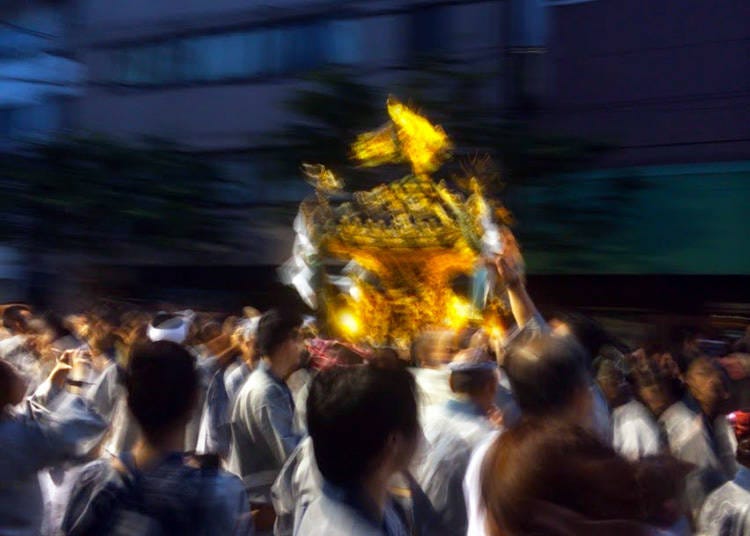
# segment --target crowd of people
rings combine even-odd
[[[501,336],[475,328],[461,332],[429,331],[417,336],[409,352],[326,339],[296,313],[283,307],[261,313],[249,307],[236,316],[184,311],[158,312],[104,308],[61,318],[20,305],[4,306],[0,355],[0,535],[249,534],[350,536],[463,535],[750,535],[750,332],[722,351],[702,343],[694,330],[657,331],[634,348],[626,348],[593,319],[577,314],[560,314],[545,320],[535,308],[516,265],[500,258],[496,265],[515,326]]]

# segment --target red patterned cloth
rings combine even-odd
[[[746,411],[734,411],[730,416],[730,421],[732,424],[738,441],[748,437],[750,437],[750,412]]]
[[[371,358],[371,352],[365,349],[339,341],[317,338],[311,340],[308,344],[308,351],[310,355],[310,364],[312,368],[319,370],[324,370],[336,366],[346,366],[342,363],[340,363],[335,354],[335,347],[344,347],[361,356],[363,360],[367,360]]]

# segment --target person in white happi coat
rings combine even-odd
[[[715,490],[707,499],[701,511],[698,523],[700,534],[704,536],[750,536],[750,411],[738,411],[733,414],[735,436],[738,442],[736,457],[739,467],[734,479]]]
[[[85,455],[83,444],[103,433],[106,427],[104,420],[80,397],[61,392],[64,388],[70,365],[62,362],[58,363],[49,377],[23,405],[27,382],[10,363],[0,360],[0,463],[0,534],[18,536],[37,536],[41,533],[43,514],[43,499],[38,472],[43,469]],[[54,399],[49,408],[44,406]]]
[[[497,364],[487,352],[480,348],[471,348],[459,352],[448,367],[450,372],[449,383],[452,393],[451,398],[441,405],[424,408],[422,419],[425,440],[415,459],[413,473],[416,480],[427,495],[436,514],[436,524],[429,529],[430,534],[462,534],[466,532],[468,522],[462,484],[472,450],[502,424],[502,416],[494,404],[496,391],[498,387]]]
[[[727,459],[727,451],[734,450],[734,439],[725,418],[718,410],[723,397],[721,393],[719,371],[696,360],[687,374],[695,388],[692,392],[703,399],[703,407],[684,390],[684,385],[665,360],[650,359],[642,362],[634,371],[639,397],[656,418],[663,438],[673,456],[694,465],[696,469],[688,475],[686,496],[693,518],[696,519],[708,494],[734,477],[736,462]]]
[[[608,358],[599,363],[596,374],[596,380],[602,391],[612,412],[613,436],[613,447],[621,454],[632,461],[651,455],[659,454],[666,446],[662,442],[659,429],[652,415],[644,405],[632,397],[630,388],[622,371],[618,369],[615,363]]]

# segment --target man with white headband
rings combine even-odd
[[[501,423],[501,416],[494,404],[495,395],[498,387],[497,364],[487,352],[480,348],[471,348],[457,353],[448,367],[450,372],[449,383],[452,394],[448,402],[426,408],[422,419],[425,441],[421,455],[416,455],[414,476],[430,500],[436,515],[434,526],[425,527],[429,534],[443,535],[462,534],[466,533],[468,522],[462,483],[473,449],[490,435]]]
[[[113,363],[104,370],[96,384],[92,386],[87,395],[96,409],[110,424],[112,434],[105,446],[106,452],[113,456],[132,448],[138,438],[139,432],[138,426],[127,408],[121,367],[117,363]],[[170,341],[179,344],[184,343],[187,338],[189,327],[190,315],[176,314],[161,312],[156,314],[148,326],[147,333],[148,339],[153,342],[162,341]]]
[[[153,342],[162,341],[162,340],[174,342],[178,344],[183,344],[187,338],[190,323],[188,318],[181,316],[183,315],[164,313],[158,313],[149,325],[148,330],[148,338]]]

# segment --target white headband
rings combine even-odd
[[[169,341],[181,344],[186,340],[188,332],[188,323],[183,320],[180,320],[180,324],[174,327],[166,328],[156,327],[152,325],[149,325],[148,330],[148,337],[152,342],[163,341]]]

